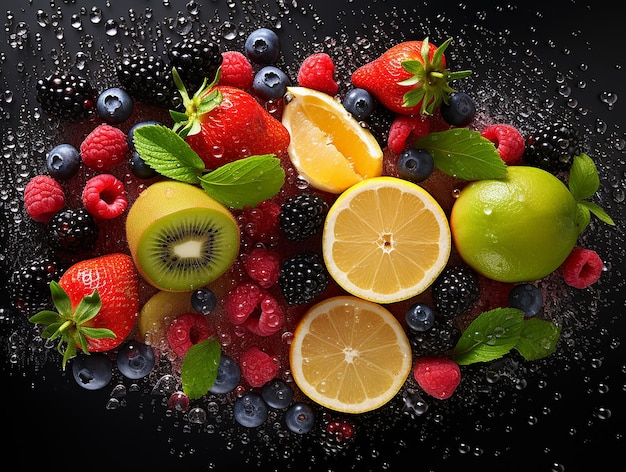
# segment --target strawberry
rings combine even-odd
[[[426,394],[438,399],[447,399],[454,393],[461,380],[461,374],[459,365],[454,360],[441,357],[421,357],[415,362],[413,370],[414,378]]]
[[[289,133],[282,123],[261,106],[253,96],[240,88],[218,84],[220,73],[210,85],[201,87],[193,96],[189,97],[175,69],[173,74],[176,85],[183,99],[185,113],[172,111],[171,114],[175,122],[174,131],[178,131],[196,153],[201,157],[208,169],[212,170],[228,162],[253,155],[273,154],[279,156],[286,151],[290,138]]]
[[[446,68],[446,60],[444,53],[452,39],[448,39],[439,47],[429,42],[427,38],[422,41],[405,41],[390,48],[377,58],[357,69],[352,75],[351,80],[354,86],[365,89],[377,99],[383,106],[396,113],[405,115],[420,114],[432,114],[442,102],[447,103],[450,94],[456,91],[450,87],[449,82],[470,75],[471,71],[450,72]]]
[[[50,281],[50,287],[53,301],[58,312],[47,310],[40,311],[29,319],[32,323],[47,325],[40,336],[53,340],[59,338],[58,351],[63,354],[63,370],[69,359],[75,357],[79,347],[86,354],[93,352],[105,352],[116,348],[128,337],[135,325],[138,314],[138,276],[131,257],[121,253],[114,253],[81,261],[74,264],[63,274],[58,282]]]

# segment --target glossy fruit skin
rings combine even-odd
[[[238,364],[230,357],[224,354],[221,354],[220,358],[216,380],[209,390],[211,393],[218,394],[225,394],[231,392],[238,386],[241,379],[241,371]]]
[[[116,364],[121,374],[130,379],[139,379],[148,375],[154,367],[155,363],[155,356],[152,347],[134,340],[131,340],[120,348],[117,354],[116,360]]]
[[[135,150],[134,141],[134,134],[137,129],[144,126],[149,125],[163,125],[159,122],[154,120],[145,120],[147,121],[142,121],[134,124],[129,130],[127,134],[127,144],[129,150]]]
[[[416,183],[427,179],[432,173],[434,169],[434,162],[432,156],[426,150],[413,148],[410,148],[403,151],[398,158],[397,169],[398,175],[399,177]]]
[[[261,389],[261,396],[268,406],[274,409],[283,409],[289,406],[293,397],[294,393],[291,387],[284,381],[277,378],[264,385]]]
[[[107,386],[110,382],[112,378],[112,364],[108,356],[103,353],[95,353],[88,355],[80,353],[72,360],[72,374],[77,384],[83,388],[89,390],[98,390]]]
[[[222,101],[216,108],[201,116],[202,123],[200,133],[187,136],[186,141],[204,161],[207,169],[212,170],[228,162],[253,155],[273,154],[279,156],[286,152],[290,138],[289,133],[282,123],[261,106],[253,96],[243,90],[228,86],[216,86],[222,95]]]
[[[250,33],[246,39],[244,46],[245,52],[249,60],[257,64],[269,64],[274,63],[279,59],[281,50],[280,45],[280,40],[277,34],[272,30],[268,28],[258,28]]]
[[[408,308],[405,314],[405,319],[408,325],[411,330],[420,332],[429,330],[434,325],[435,319],[435,312],[431,306],[425,303],[420,302],[416,302]]]
[[[214,292],[210,289],[206,287],[201,287],[193,292],[191,296],[191,304],[193,309],[200,313],[204,315],[210,314],[215,308],[217,304],[217,298]]]
[[[441,116],[450,126],[463,127],[468,126],[474,119],[476,109],[476,105],[473,99],[467,94],[463,92],[458,92],[450,95],[448,103],[442,103],[440,109]]]
[[[46,165],[49,175],[55,179],[64,181],[72,178],[77,173],[82,161],[78,149],[70,144],[64,143],[56,146],[50,151],[46,157]]]
[[[351,113],[358,121],[366,120],[371,115],[374,110],[376,105],[376,101],[372,95],[367,90],[360,88],[353,88],[347,93],[342,102],[347,111]]]
[[[282,70],[277,67],[269,65],[262,68],[254,76],[252,89],[255,95],[264,100],[277,99],[282,97],[285,94],[287,86],[291,83],[288,77]]]
[[[110,329],[116,334],[115,338],[88,339],[88,352],[101,352],[108,351],[120,345],[131,333],[136,323],[139,305],[138,298],[138,278],[133,261],[128,255],[121,253],[113,253],[78,262],[68,268],[59,281],[59,285],[67,292],[74,310],[83,297],[91,295],[94,290],[98,290],[102,303],[102,307],[96,316],[85,324],[85,326]]]
[[[99,117],[108,123],[113,124],[118,124],[127,120],[130,116],[133,110],[134,102],[130,94],[124,89],[117,87],[112,87],[100,93],[96,103],[96,112]]]
[[[156,177],[158,174],[153,168],[148,165],[137,151],[133,150],[131,153],[131,156],[129,160],[129,166],[134,176],[140,179],[147,180]]]
[[[287,409],[284,416],[285,424],[290,431],[299,434],[305,434],[311,431],[315,423],[315,413],[313,409],[309,404],[302,402],[296,402]]]
[[[540,289],[534,285],[529,283],[522,283],[524,284],[519,284],[512,288],[508,298],[510,307],[519,309],[524,311],[524,317],[532,317],[538,314],[541,310],[543,306],[543,296]]]
[[[258,427],[265,422],[268,416],[268,407],[262,398],[260,394],[253,392],[248,392],[237,398],[234,404],[233,410],[235,420],[242,426],[250,428]]]

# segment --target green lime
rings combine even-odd
[[[491,279],[504,282],[524,282],[537,280],[550,274],[562,264],[576,243],[579,234],[578,213],[577,203],[564,183],[549,172],[531,166],[509,166],[506,178],[471,182],[462,190],[451,211],[450,223],[454,244],[463,260],[476,271]]]

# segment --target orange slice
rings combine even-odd
[[[390,303],[405,300],[421,293],[429,287],[444,268],[449,258],[451,249],[451,235],[447,217],[438,202],[423,188],[406,180],[392,177],[377,177],[358,183],[341,194],[330,208],[326,218],[322,236],[323,257],[330,274],[340,286],[350,294],[378,303]]]
[[[370,177],[380,176],[382,172],[383,152],[375,137],[365,128],[345,109],[341,103],[329,95],[315,90],[303,87],[287,87],[286,103],[282,115],[282,122],[289,132],[291,138],[287,151],[291,162],[302,178],[315,188],[337,194],[354,184]]]
[[[400,322],[383,306],[351,296],[336,296],[317,303],[301,318],[295,330],[290,350],[290,367],[294,380],[302,392],[312,400],[327,408],[344,413],[361,413],[381,407],[396,395],[408,377],[412,363],[412,354],[409,341]]]

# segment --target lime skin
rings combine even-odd
[[[543,278],[555,271],[564,261],[576,243],[580,232],[579,213],[576,201],[564,183],[555,176],[541,169],[528,166],[509,166],[506,177],[471,182],[463,188],[453,205],[450,217],[450,223],[454,246],[463,260],[476,271],[493,280],[510,283],[527,282]]]

